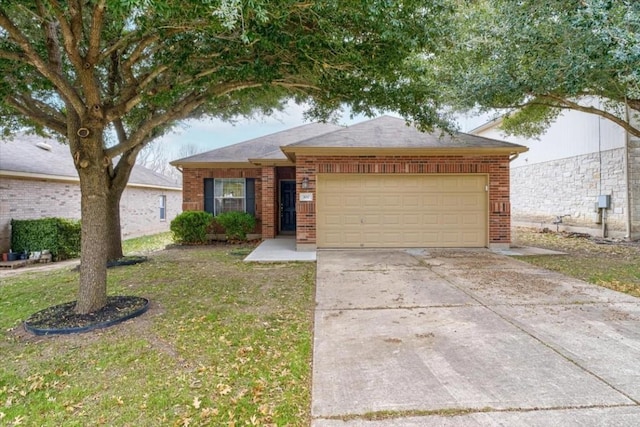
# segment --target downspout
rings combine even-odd
[[[631,183],[629,169],[630,162],[629,155],[630,157],[631,137],[629,130],[625,130],[625,145],[624,166],[624,170],[626,189],[626,213],[625,217],[626,227],[626,239],[630,240],[632,233],[631,190]],[[625,96],[625,116],[627,123],[631,123],[630,113],[628,103]]]

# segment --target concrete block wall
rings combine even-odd
[[[313,193],[313,202],[297,201],[297,244],[303,246],[315,245],[316,241],[316,178],[318,173],[383,173],[416,174],[487,174],[489,178],[489,245],[508,245],[511,240],[510,209],[510,193],[509,160],[507,155],[483,156],[453,156],[431,157],[396,156],[359,156],[339,157],[298,155],[296,161],[297,171],[296,176],[297,192]],[[310,181],[307,189],[301,189],[301,182],[306,176]]]
[[[58,217],[74,219],[80,219],[80,190],[78,182],[68,182],[52,181],[44,179],[16,179],[2,177],[0,181],[0,252],[9,251],[11,242],[10,225],[12,219],[38,219],[46,217]],[[169,230],[170,221],[181,211],[182,192],[178,190],[168,190],[130,187],[124,191],[121,201],[121,221],[123,238],[134,237],[147,234],[152,234]],[[167,221],[159,221],[159,195],[167,195]]]
[[[611,195],[611,209],[606,210],[609,231],[624,232],[626,227],[626,185],[624,173],[625,150],[622,148],[605,151],[600,154],[596,152],[578,156],[511,168],[511,190],[512,218],[514,222],[544,223],[551,224],[558,215],[572,215],[563,219],[563,223],[579,227],[598,229],[602,227],[595,223],[595,204],[599,195]],[[634,179],[640,185],[640,169],[636,166],[637,173]],[[640,162],[640,149],[638,149],[635,162]]]

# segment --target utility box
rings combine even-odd
[[[601,209],[609,209],[611,206],[611,196],[609,195],[599,195],[597,198],[597,207]]]

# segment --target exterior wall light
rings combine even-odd
[[[304,177],[301,182],[301,188],[304,189],[308,189],[309,185],[309,179],[308,177]]]

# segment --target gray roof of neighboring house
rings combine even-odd
[[[345,128],[339,125],[323,123],[311,123],[253,139],[192,156],[172,161],[171,164],[199,163],[220,162],[247,162],[248,159],[286,159],[286,157],[280,148],[303,140]]]
[[[11,140],[0,140],[0,171],[9,176],[10,172],[34,174],[72,178],[78,177],[68,145],[62,144],[55,140],[32,135],[17,135]],[[144,186],[150,186],[180,189],[181,185],[167,177],[142,166],[135,164],[128,183]],[[44,144],[51,149],[44,149],[37,146]]]
[[[523,146],[506,142],[463,133],[448,134],[435,132],[427,133],[419,131],[416,127],[407,125],[404,119],[388,116],[382,116],[371,120],[355,124],[343,129],[317,137],[309,138],[290,145],[291,148],[299,147],[354,148],[504,148],[511,147],[519,149]]]

